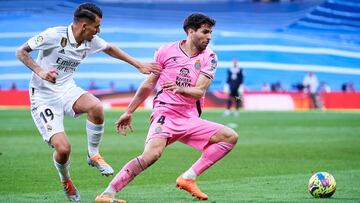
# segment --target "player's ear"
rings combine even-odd
[[[87,26],[87,22],[85,21],[84,20],[81,24],[81,27],[82,31],[85,31]]]

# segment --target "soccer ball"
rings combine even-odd
[[[334,178],[330,173],[324,172],[318,172],[311,176],[311,177],[308,184],[308,189],[311,195],[316,198],[329,198],[335,193],[336,187],[336,182]]]

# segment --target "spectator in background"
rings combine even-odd
[[[90,90],[94,90],[98,89],[95,81],[93,81],[95,80],[91,81],[88,89]]]
[[[236,105],[234,113],[235,116],[238,116],[239,110],[239,109],[242,105],[243,95],[242,95],[244,91],[243,82],[244,78],[243,71],[238,65],[238,61],[235,57],[233,60],[233,65],[227,72],[227,79],[225,87],[225,92],[229,94],[227,102],[226,110],[224,112],[224,116],[229,116],[231,112],[230,110],[232,105],[233,101],[235,101]]]
[[[320,91],[323,92],[327,93],[331,92],[331,88],[327,83],[323,82],[322,82],[320,86]]]
[[[309,94],[311,101],[311,108],[317,108],[315,109],[322,108],[322,103],[320,100],[320,96],[318,95],[318,91],[319,85],[318,78],[312,73],[314,72],[309,71],[305,76],[303,81],[304,91],[304,92]]]
[[[272,86],[270,87],[272,92],[279,92],[284,91],[284,90],[280,81],[278,81],[276,82],[270,85]]]
[[[342,93],[343,92],[347,92],[347,83],[343,83],[341,86]]]
[[[17,87],[16,82],[12,82],[11,89],[12,90],[17,90]]]
[[[349,82],[348,84],[348,88],[349,92],[355,92],[355,90],[354,86],[352,82]]]
[[[270,87],[269,83],[265,82],[262,84],[261,91],[264,92],[270,92],[271,91],[271,87]]]

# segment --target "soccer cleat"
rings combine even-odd
[[[80,194],[76,187],[74,185],[71,179],[68,180],[62,183],[63,185],[64,190],[65,194],[69,200],[70,201],[76,201],[76,202],[80,201]]]
[[[92,157],[88,156],[87,160],[89,165],[95,167],[100,171],[103,176],[106,176],[113,175],[114,171],[112,167],[108,164],[105,161],[99,154],[97,154]]]
[[[193,196],[201,200],[207,200],[208,198],[208,197],[205,193],[201,192],[201,191],[198,187],[195,180],[191,179],[185,179],[180,176],[179,176],[176,181],[176,186],[181,189],[185,190],[191,194]]]
[[[114,195],[108,194],[102,194],[98,195],[95,199],[95,202],[112,203],[126,203],[126,201],[124,200],[119,199],[115,199]]]

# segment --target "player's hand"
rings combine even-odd
[[[160,74],[163,69],[160,65],[161,64],[155,63],[142,63],[140,67],[139,66],[139,71],[144,74],[148,74],[152,73],[156,74]]]
[[[133,132],[131,123],[132,119],[132,114],[125,112],[119,117],[119,118],[116,122],[116,129],[118,134],[121,134],[125,136],[127,135],[128,128],[131,132]]]
[[[171,81],[167,82],[166,82],[161,85],[162,89],[172,91],[173,94],[180,93],[184,92],[183,91],[183,89],[181,87],[177,86],[175,82]]]
[[[51,69],[47,70],[42,70],[39,72],[39,76],[44,80],[48,81],[54,84],[56,83],[56,78],[58,75],[57,70],[55,69]]]

